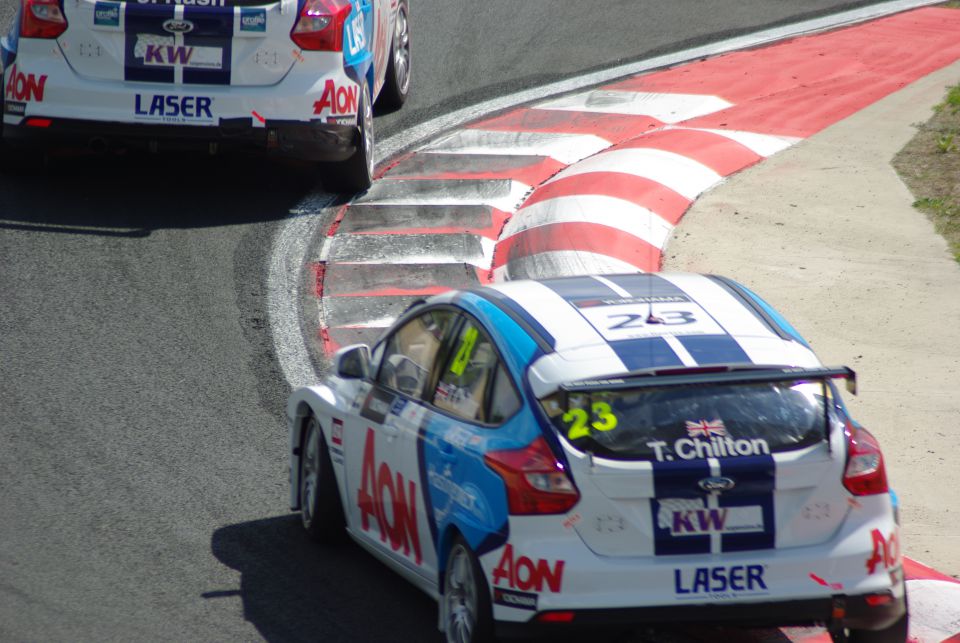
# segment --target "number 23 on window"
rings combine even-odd
[[[596,401],[591,404],[592,418],[585,408],[573,408],[564,413],[562,418],[563,422],[570,425],[567,434],[568,439],[573,440],[589,436],[592,429],[599,431],[608,431],[616,428],[618,422],[609,404],[602,401]]]

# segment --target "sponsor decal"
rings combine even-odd
[[[454,479],[451,464],[444,465],[443,470],[439,472],[433,464],[428,466],[427,476],[430,486],[439,492],[447,495],[447,501],[444,507],[434,506],[434,514],[438,523],[443,522],[450,513],[455,505],[468,512],[482,523],[488,523],[489,521],[485,505],[477,488],[471,484],[459,485]]]
[[[571,529],[583,519],[580,513],[575,513],[568,516],[563,520],[562,524],[565,529]]]
[[[353,3],[353,16],[346,21],[345,37],[347,49],[350,57],[356,57],[366,46],[366,38],[363,13],[361,4],[358,0]]]
[[[366,418],[378,424],[383,424],[390,411],[395,396],[378,388],[374,388],[366,398],[360,412],[361,416]]]
[[[136,94],[135,99],[135,115],[141,118],[159,120],[170,122],[180,122],[196,120],[213,121],[211,107],[213,98],[203,96],[184,96],[156,94],[152,95]]]
[[[418,531],[416,508],[417,490],[416,483],[412,480],[407,481],[399,471],[395,475],[386,461],[377,464],[375,456],[375,431],[368,427],[363,454],[361,477],[362,481],[358,494],[358,505],[361,515],[361,527],[363,531],[370,531],[371,519],[376,520],[381,540],[385,544],[388,540],[393,551],[403,550],[403,554],[409,557],[412,551],[414,561],[418,566],[423,561]]]
[[[712,437],[707,440],[696,438],[684,438],[676,440],[671,448],[666,441],[659,440],[647,442],[646,445],[654,451],[655,459],[660,462],[673,461],[676,457],[681,460],[766,455],[771,454],[767,441],[759,438],[749,439],[736,439],[728,437]]]
[[[686,421],[685,425],[689,438],[701,438],[708,439],[712,437],[727,437],[727,432],[724,423],[721,419],[705,420],[701,420],[695,421]]]
[[[139,4],[164,5],[202,6],[219,7],[227,7],[226,0],[137,0]]]
[[[332,424],[331,440],[334,445],[342,446],[343,438],[343,421],[333,417]]]
[[[188,68],[213,69],[219,70],[223,68],[223,49],[218,47],[208,47],[177,45],[173,36],[161,36],[150,34],[138,34],[134,50],[134,57],[142,59],[144,66],[180,66]]]
[[[690,569],[674,569],[675,595],[684,598],[735,598],[739,593],[746,594],[766,593],[768,589],[764,579],[765,567],[761,565],[734,565],[730,566],[699,567]]]
[[[94,12],[94,24],[100,26],[119,27],[120,21],[120,4],[112,2],[101,2],[97,1],[95,5]]]
[[[807,520],[813,520],[817,521],[829,519],[831,515],[831,507],[830,503],[824,502],[817,502],[806,505],[802,508],[801,513],[802,517]]]
[[[690,301],[688,297],[682,296],[651,296],[635,297],[613,298],[591,299],[578,300],[572,303],[578,308],[587,308],[599,306],[613,306],[635,304],[661,304],[684,303]]]
[[[543,591],[545,586],[550,592],[561,592],[562,578],[565,561],[555,561],[552,566],[546,560],[540,559],[535,562],[525,555],[514,560],[513,546],[507,543],[501,558],[493,573],[493,579],[494,585],[505,584],[513,589]]]
[[[241,8],[240,27],[240,31],[253,32],[266,32],[266,10],[262,8],[245,8]]]
[[[866,566],[868,574],[874,574],[878,567],[881,565],[883,570],[899,567],[900,555],[898,538],[896,532],[891,533],[889,537],[885,538],[880,530],[874,528],[871,533],[873,548],[872,555],[866,562]]]
[[[830,583],[824,579],[814,573],[810,573],[809,578],[818,584],[822,586],[827,587],[834,590],[843,590],[844,587],[842,583]]]
[[[358,85],[344,86],[337,86],[332,79],[327,79],[324,90],[320,100],[314,102],[314,114],[318,115],[329,110],[332,115],[349,114],[353,115],[357,113],[358,107]]]
[[[668,510],[669,502],[664,499],[661,503],[660,527],[665,527],[662,523],[666,522],[672,536],[691,536],[715,534],[760,532],[764,530],[763,514],[761,506],[749,506]]]
[[[537,595],[535,594],[500,588],[495,587],[493,591],[495,603],[509,607],[535,611],[537,608]]]
[[[178,34],[184,34],[192,32],[194,28],[194,23],[188,20],[178,19],[173,18],[165,21],[162,25],[163,29],[169,33]]]
[[[25,113],[26,103],[18,102],[10,102],[8,101],[4,103],[4,112],[7,114],[23,116]]]
[[[40,75],[39,78],[33,74],[25,74],[19,71],[16,62],[10,69],[5,88],[5,95],[6,99],[13,99],[19,101],[27,101],[42,102],[44,99],[44,90],[47,79],[47,75]]]

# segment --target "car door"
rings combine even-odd
[[[423,481],[418,464],[417,441],[421,428],[427,420],[428,410],[424,402],[425,391],[430,390],[437,361],[443,357],[458,316],[454,309],[441,307],[424,311],[404,321],[373,351],[376,371],[372,385],[345,428],[353,438],[346,441],[348,511],[352,530],[356,536],[413,571],[433,579],[437,565],[436,554],[424,501]]]

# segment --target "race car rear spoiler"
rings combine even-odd
[[[809,368],[787,367],[760,367],[738,364],[734,365],[713,365],[704,367],[644,369],[606,378],[578,381],[564,384],[559,388],[566,392],[581,392],[685,386],[728,384],[741,384],[809,380],[845,379],[847,392],[857,395],[856,373],[850,367],[823,367]]]

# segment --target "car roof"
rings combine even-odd
[[[821,364],[802,337],[768,304],[733,280],[713,275],[673,272],[571,277],[542,280],[523,280],[499,283],[477,291],[519,321],[547,351],[530,366],[530,379],[537,397],[551,393],[564,382],[654,368],[670,368],[726,364],[813,367]]]

